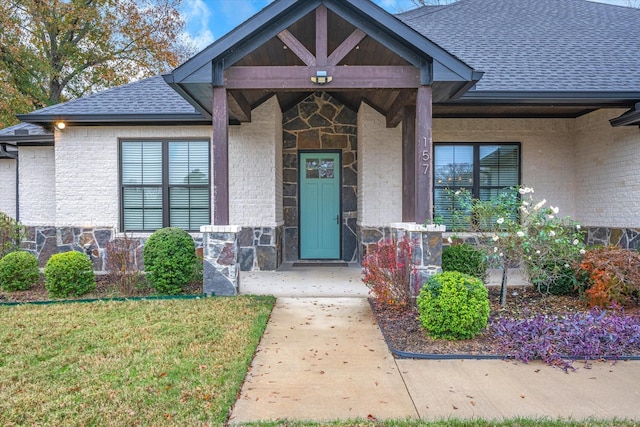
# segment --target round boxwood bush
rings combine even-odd
[[[5,255],[0,261],[0,286],[5,291],[9,292],[28,289],[40,279],[40,273],[36,256],[30,253],[23,251],[16,251]]]
[[[143,255],[145,270],[152,286],[158,293],[172,295],[181,293],[192,277],[197,259],[193,239],[187,232],[179,228],[171,227],[158,230],[151,235],[144,246]]]
[[[436,338],[453,339],[467,339],[472,338],[481,332],[486,327],[489,315],[489,307],[488,292],[482,281],[472,276],[457,272],[445,272],[435,275],[428,279],[418,296],[417,300],[420,322],[429,335]]]
[[[487,265],[483,252],[466,243],[453,245],[443,248],[442,257],[442,267],[443,271],[455,271],[470,275],[484,281],[486,277]]]
[[[64,298],[82,295],[95,289],[96,283],[92,262],[84,253],[73,251],[53,254],[48,261],[44,270],[45,282],[45,286],[50,296],[54,298]]]

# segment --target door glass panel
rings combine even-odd
[[[306,160],[306,178],[308,179],[319,178],[319,161],[316,157],[316,159],[311,159],[311,158]]]
[[[334,178],[334,160],[332,159],[322,159],[320,165],[320,178]]]

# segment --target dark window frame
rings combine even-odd
[[[171,211],[170,188],[207,188],[209,197],[208,222],[211,223],[212,210],[211,205],[212,190],[211,187],[211,152],[209,148],[207,158],[208,175],[207,184],[170,184],[169,177],[169,144],[173,142],[206,142],[210,148],[211,144],[211,139],[199,137],[187,137],[185,138],[120,138],[118,141],[118,163],[119,167],[118,174],[119,196],[119,229],[124,232],[135,232],[148,233],[156,230],[145,229],[129,229],[125,228],[125,219],[124,192],[125,188],[161,188],[162,198],[162,228],[171,226]],[[127,142],[158,142],[162,143],[161,166],[162,180],[162,184],[138,184],[132,185],[123,183],[123,143]],[[199,229],[187,229],[188,232],[199,232]]]
[[[436,195],[436,190],[448,189],[452,191],[471,188],[471,194],[473,198],[480,198],[480,192],[485,189],[490,190],[501,190],[512,186],[494,185],[481,185],[480,180],[480,148],[484,146],[513,146],[518,148],[517,181],[513,186],[519,186],[522,182],[522,142],[467,142],[459,141],[457,142],[434,142],[433,147],[433,157],[434,165],[432,194]],[[437,159],[436,152],[436,148],[444,146],[450,147],[463,146],[471,146],[473,149],[473,160],[472,185],[438,185],[435,169],[435,163]],[[434,202],[434,215],[438,215],[435,211],[436,207]]]

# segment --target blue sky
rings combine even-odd
[[[183,11],[187,24],[187,37],[194,42],[198,49],[201,49],[222,36],[268,5],[273,0],[183,0]],[[414,8],[415,4],[410,0],[373,0],[379,5],[391,13],[396,13]],[[627,0],[591,0],[606,3],[620,5],[628,5]]]

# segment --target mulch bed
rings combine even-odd
[[[462,340],[453,340],[435,339],[426,335],[419,322],[417,309],[412,309],[402,312],[386,309],[378,305],[375,300],[370,299],[371,307],[381,329],[388,342],[389,346],[400,352],[422,355],[427,354],[450,355],[485,356],[503,356],[495,341],[486,331],[472,339]],[[532,288],[524,288],[510,289],[506,306],[502,307],[499,303],[499,288],[490,288],[489,293],[491,308],[490,316],[533,317],[538,314],[555,314],[587,311],[588,309],[577,296],[564,296],[542,295]],[[640,311],[638,306],[625,310],[629,314]]]

